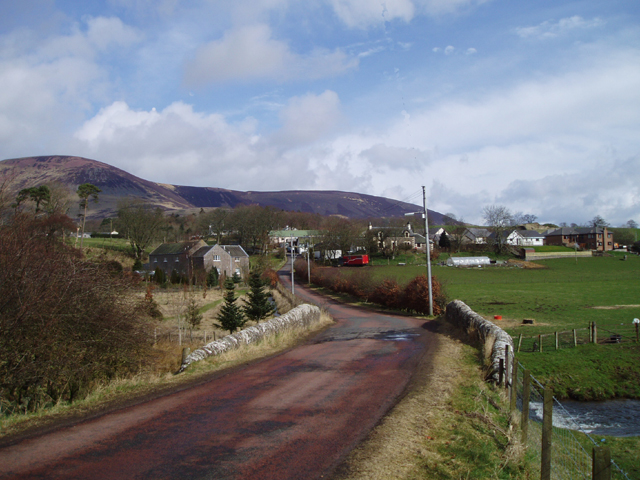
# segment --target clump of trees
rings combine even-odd
[[[146,327],[147,310],[143,301],[129,294],[135,280],[107,266],[84,261],[80,251],[65,245],[48,232],[62,228],[75,229],[72,220],[66,216],[38,217],[19,213],[0,227],[0,404],[3,412],[30,411],[60,401],[72,401],[88,392],[96,383],[136,371],[147,357],[150,347],[149,337]]]

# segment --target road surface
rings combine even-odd
[[[177,478],[204,479],[298,479],[327,478],[346,455],[375,425],[401,396],[424,352],[436,342],[434,335],[424,328],[425,322],[411,317],[382,314],[337,304],[296,286],[296,295],[324,306],[336,320],[336,324],[302,345],[278,355],[233,371],[191,388],[168,394],[141,404],[113,411],[96,418],[0,448],[0,478],[149,479]]]

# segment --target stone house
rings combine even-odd
[[[177,243],[164,243],[149,254],[149,269],[153,271],[159,267],[168,277],[174,270],[179,274],[189,278],[198,272],[208,273],[212,268],[216,268],[219,274],[231,277],[235,273],[245,279],[249,272],[249,256],[240,245],[219,245],[209,246],[202,240]]]
[[[220,276],[226,275],[230,277],[236,274],[244,279],[248,276],[250,268],[249,260],[249,256],[243,248],[239,245],[214,245],[206,255],[205,263],[202,264],[207,272],[212,268],[216,268]]]
[[[195,240],[186,242],[172,243],[163,243],[149,254],[149,270],[154,271],[159,267],[169,277],[174,270],[180,275],[190,277],[195,269],[192,260],[194,254],[199,250],[208,245],[202,240]]]

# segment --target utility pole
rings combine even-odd
[[[431,268],[430,255],[430,245],[429,234],[428,219],[426,201],[426,193],[425,186],[422,186],[423,194],[423,202],[425,225],[426,253],[427,271],[428,279],[429,301],[429,315],[433,317],[433,305],[432,282]]]
[[[294,294],[294,250],[293,241],[293,237],[291,234],[291,285],[291,293]]]

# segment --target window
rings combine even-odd
[[[157,263],[158,262],[157,258],[154,258],[154,263]]]
[[[176,256],[175,262],[178,263],[179,262],[179,258],[177,257]]]
[[[167,260],[165,257],[164,260],[165,264],[167,261]]]
[[[235,262],[239,262],[240,261],[239,257],[234,257]]]
[[[218,255],[214,255],[213,257],[213,261],[220,261],[220,256]]]

